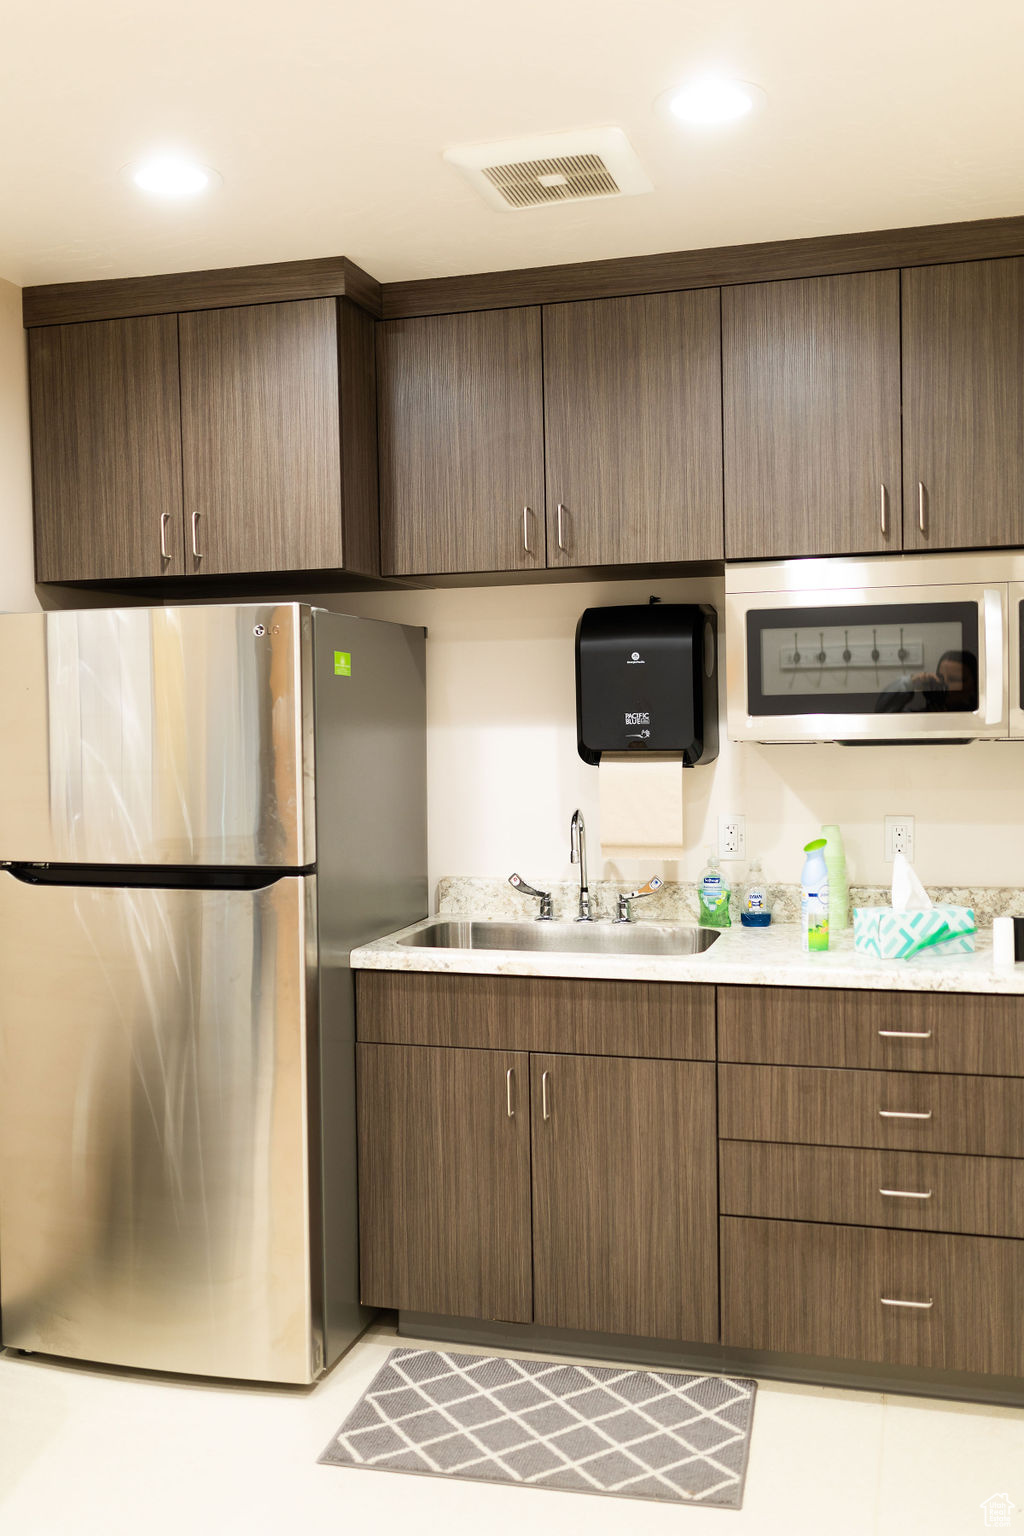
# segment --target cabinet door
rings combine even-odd
[[[544,569],[545,563],[542,387],[540,309],[522,308],[390,321],[378,328],[379,449],[383,572],[392,575]]]
[[[187,571],[203,574],[332,568],[343,566],[340,468],[337,300],[321,299],[192,312],[180,315],[181,387]]]
[[[29,332],[36,568],[39,581],[99,580],[179,574],[184,569],[177,319],[173,314],[38,328]]]
[[[1024,257],[908,269],[902,273],[905,515],[904,545],[916,549],[1024,545]]]
[[[710,289],[546,306],[544,310],[544,372],[549,566],[580,566],[722,559],[721,357],[719,291]]]
[[[711,1063],[536,1055],[530,1058],[533,1143],[534,1245],[534,1316],[537,1324],[637,1336],[710,1342],[718,1339],[715,1069]]]
[[[901,548],[899,273],[886,271],[730,287],[722,295],[725,477],[725,541],[727,558],[775,558],[887,551]]]
[[[357,1047],[361,1296],[367,1305],[449,1315],[520,1322],[531,1321],[530,1163],[528,1057],[525,1053],[362,1044]]]

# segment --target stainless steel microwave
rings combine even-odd
[[[728,735],[739,741],[869,743],[1024,739],[1024,552],[784,561],[726,568],[725,632]]]

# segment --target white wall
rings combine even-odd
[[[33,567],[29,425],[26,338],[21,322],[21,289],[0,278],[0,611],[20,611],[39,608],[33,585]]]
[[[324,598],[335,609],[428,626],[429,826],[431,888],[444,873],[504,876],[516,869],[528,880],[570,879],[568,827],[573,808],[583,808],[590,836],[592,877],[659,873],[668,878],[695,879],[722,812],[741,812],[747,819],[748,852],[760,852],[771,879],[798,881],[804,844],[826,820],[841,823],[851,877],[859,883],[886,883],[892,870],[883,860],[882,816],[908,813],[916,818],[916,867],[926,883],[1024,885],[1024,744],[845,748],[833,746],[758,747],[724,740],[715,765],[685,771],[684,858],[669,865],[629,862],[602,868],[599,850],[598,770],[583,764],[576,752],[573,640],[577,618],[586,606],[645,601],[653,592],[667,601],[721,601],[721,582],[650,581],[501,587]],[[739,879],[744,865],[728,865]]]

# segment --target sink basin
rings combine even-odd
[[[455,920],[441,919],[430,926],[396,941],[402,946],[458,949],[575,952],[602,955],[693,955],[707,950],[719,937],[718,930],[656,923],[616,924],[609,922],[582,923],[553,921],[513,922]]]

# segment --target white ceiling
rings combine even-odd
[[[384,281],[828,233],[1024,213],[1024,4],[1019,0],[553,0],[375,0],[50,0],[8,0],[0,18],[0,273],[21,285],[344,254]],[[656,187],[647,195],[505,213],[490,209],[440,155],[457,143],[606,124],[624,127]],[[691,73],[711,67],[759,83],[769,95],[766,109],[740,126],[699,135],[669,126],[653,105],[660,92]],[[119,170],[151,150],[183,148],[222,173],[223,185],[190,204],[157,204],[139,194]]]

